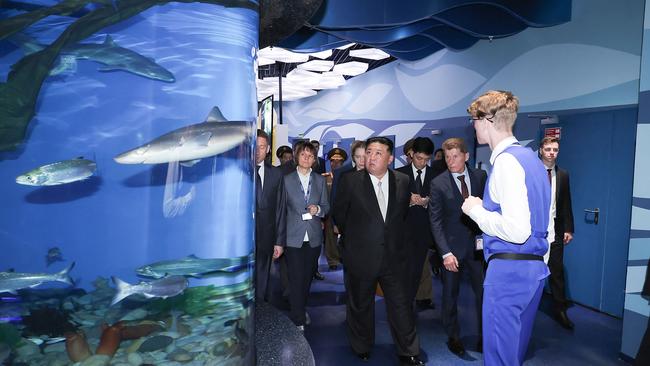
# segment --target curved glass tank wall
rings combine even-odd
[[[254,364],[253,325],[254,182],[253,177],[256,104],[254,63],[258,37],[258,1],[242,0],[167,1],[163,0],[59,1],[4,2],[0,10],[0,185],[0,364],[63,365],[156,364],[241,365]]]

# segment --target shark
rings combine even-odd
[[[58,74],[62,72],[66,69],[76,69],[76,60],[88,60],[102,64],[98,71],[102,72],[119,71],[125,71],[140,76],[155,80],[171,83],[175,82],[175,78],[172,72],[155,62],[154,59],[144,56],[136,52],[118,45],[108,33],[102,43],[77,43],[62,49],[60,55],[58,62],[50,74]],[[30,37],[24,34],[15,34],[9,39],[23,49],[26,54],[31,54],[40,51],[46,47]]]
[[[165,134],[145,144],[117,155],[114,159],[119,164],[153,164],[179,162],[185,166],[192,166],[200,159],[220,154],[239,146],[251,134],[250,122],[244,121],[227,121],[219,109],[215,106],[203,122],[183,127]]]

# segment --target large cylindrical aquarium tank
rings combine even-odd
[[[254,153],[256,105],[254,63],[258,39],[258,2],[253,0],[112,0],[102,1],[76,0],[18,0],[0,4],[0,341],[0,364],[33,365],[248,365],[254,363],[254,256]]]

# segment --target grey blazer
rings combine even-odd
[[[310,176],[311,182],[311,188],[309,197],[306,203],[298,172],[295,169],[293,172],[284,176],[284,185],[286,205],[286,246],[298,248],[302,247],[304,238],[306,232],[308,233],[309,241],[311,247],[316,247],[323,244],[323,231],[320,219],[328,213],[330,208],[326,181],[324,177],[312,171]],[[313,216],[311,220],[304,221],[301,216],[307,212],[306,207],[312,204],[320,206],[320,211],[317,216]]]

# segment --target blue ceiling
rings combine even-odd
[[[396,58],[406,60],[419,60],[441,49],[461,50],[469,48],[480,39],[501,38],[513,35],[530,27],[548,27],[567,22],[571,17],[571,0],[486,0],[482,1],[452,0],[324,0],[318,12],[301,28],[291,36],[280,42],[279,46],[299,52],[316,52],[341,46],[350,43],[357,43],[381,49]]]

